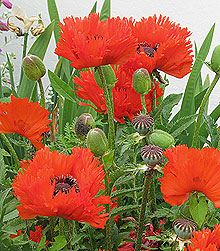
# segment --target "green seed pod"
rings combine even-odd
[[[192,232],[197,230],[197,226],[196,223],[190,220],[183,218],[178,218],[180,219],[176,219],[173,223],[173,227],[176,234],[180,239],[185,240],[189,239],[190,237],[190,236],[194,233]]]
[[[139,68],[141,69],[136,70],[133,75],[133,87],[136,92],[140,94],[145,95],[150,91],[151,87],[151,79],[149,74],[147,70],[143,68]]]
[[[78,138],[82,139],[80,140],[85,140],[88,133],[91,129],[95,128],[95,122],[91,114],[87,113],[84,113],[80,115],[75,125],[75,132]]]
[[[213,52],[211,59],[211,68],[215,73],[220,74],[220,45],[216,46]]]
[[[142,135],[146,135],[147,133],[153,125],[154,123],[154,119],[148,115],[146,114],[141,114],[139,115],[134,117],[134,119],[132,121],[133,128],[140,134]]]
[[[154,166],[160,162],[162,158],[163,154],[163,150],[159,147],[154,145],[147,145],[143,147],[141,151],[141,156],[144,161],[147,165]]]
[[[172,147],[174,145],[175,141],[173,137],[168,133],[162,130],[156,130],[152,132],[153,133],[149,135],[149,143],[153,145],[159,146],[160,147],[164,150],[169,147]]]
[[[23,60],[23,69],[25,73],[25,74],[29,79],[34,81],[38,80],[43,77],[46,73],[46,69],[41,59],[38,57],[34,55],[30,55],[29,53]]]
[[[106,81],[106,86],[107,84],[108,88],[112,88],[116,85],[115,84],[117,81],[114,70],[113,69],[111,66],[112,65],[101,65],[103,66],[99,66],[99,69],[95,68],[94,73],[94,77],[96,81],[97,85],[98,84],[102,89],[103,87],[102,81],[99,74],[99,71],[100,70],[102,70],[104,76]]]
[[[102,130],[98,128],[93,128],[95,129],[90,130],[88,134],[87,135],[87,144],[88,148],[90,148],[93,154],[97,157],[104,155],[107,152],[108,148],[108,142],[105,134]]]

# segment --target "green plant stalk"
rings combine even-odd
[[[139,217],[139,225],[137,237],[135,249],[135,251],[139,251],[141,250],[142,242],[142,238],[144,227],[145,214],[146,210],[147,200],[148,194],[152,180],[154,171],[153,168],[148,172],[148,173],[145,178],[143,191],[142,200],[141,209]]]
[[[1,137],[4,141],[7,147],[11,153],[13,158],[15,162],[15,165],[18,169],[20,165],[19,164],[19,160],[17,155],[15,151],[10,142],[4,133],[0,133]]]
[[[54,235],[54,218],[52,217],[48,217],[50,227],[51,239],[53,239]]]
[[[114,120],[114,111],[112,93],[112,88],[108,88],[107,85],[106,80],[104,76],[103,71],[101,68],[102,67],[98,67],[96,68],[102,82],[104,95],[106,103],[108,115],[109,132],[108,135],[108,142],[110,150],[114,150],[115,146],[115,137]]]
[[[40,103],[40,104],[44,109],[45,107],[45,97],[43,85],[41,79],[39,79],[38,82],[41,96]]]
[[[4,97],[3,96],[2,84],[2,80],[1,67],[0,68],[0,98]]]
[[[89,238],[90,242],[90,249],[91,251],[95,251],[94,243],[93,238],[91,227],[91,225],[88,229]]]
[[[199,136],[199,132],[202,120],[203,113],[205,108],[205,106],[211,93],[214,88],[220,77],[220,75],[218,74],[216,74],[214,79],[210,86],[209,87],[204,97],[203,98],[200,108],[197,121],[196,124],[194,133],[193,138],[192,147],[194,147],[194,149],[197,145],[197,141]]]
[[[155,184],[154,180],[152,180],[152,182],[149,190],[150,190],[148,194],[148,200],[150,204],[150,211],[152,215],[156,210],[157,208],[156,201],[155,185]],[[157,218],[152,218],[152,223],[154,227],[154,229],[157,229],[158,227],[158,223]]]
[[[23,46],[22,61],[25,56],[26,56],[27,50],[28,35],[28,32],[25,32],[24,35],[24,42]],[[23,73],[23,67],[21,66],[20,78],[19,85],[19,87],[22,81],[23,75],[24,71]]]
[[[61,235],[65,236],[64,225],[64,219],[60,217],[59,218],[59,235]]]
[[[143,109],[143,114],[147,114],[146,103],[145,99],[145,95],[141,95],[141,101]]]

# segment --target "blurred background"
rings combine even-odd
[[[212,52],[215,46],[220,45],[220,17],[219,13],[220,7],[220,0],[184,0],[171,0],[167,1],[161,0],[150,1],[136,0],[112,0],[112,11],[111,16],[129,17],[131,16],[138,20],[142,17],[147,17],[153,15],[153,14],[169,16],[170,20],[180,24],[181,27],[187,27],[192,32],[191,39],[192,43],[196,42],[198,48],[200,48],[204,39],[214,23],[216,24],[213,41],[211,47],[211,49],[206,61],[210,61]],[[10,31],[8,32],[0,33],[0,48],[2,48],[3,52],[0,56],[0,65],[5,59],[4,52],[13,52],[17,58],[13,61],[15,65],[15,80],[18,80],[20,70],[21,52],[22,54],[21,45],[23,40],[22,36],[17,38]],[[66,16],[87,16],[94,4],[96,0],[56,0],[57,5],[61,21]],[[47,0],[11,0],[12,4],[22,7],[28,16],[41,14],[42,18],[47,26],[50,22],[50,21],[47,9]],[[172,93],[179,93],[184,91],[189,76],[179,79],[169,76],[167,76],[171,84],[166,89],[165,95]],[[44,61],[47,68],[53,71],[58,58],[54,53],[55,45],[55,41],[53,37],[52,39]],[[211,96],[209,109],[210,111],[220,103],[220,82],[215,88]],[[208,73],[211,81],[213,81],[214,75],[204,64],[202,73],[203,81]],[[100,11],[104,0],[97,0],[97,11]],[[0,16],[9,10],[2,6],[0,8]],[[48,77],[44,77],[43,80],[45,86],[49,85]],[[29,48],[34,39],[29,39]],[[5,45],[5,36],[7,36],[8,43]]]

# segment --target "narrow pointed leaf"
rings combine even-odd
[[[106,21],[111,14],[111,0],[105,0],[102,7],[100,14],[100,20]]]

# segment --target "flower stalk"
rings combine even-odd
[[[141,93],[141,101],[143,109],[143,114],[147,114],[146,103],[145,99],[145,95],[142,95]]]
[[[40,105],[44,108],[45,108],[45,97],[44,90],[43,86],[42,81],[40,78],[38,81],[41,97],[40,101]]]
[[[24,35],[24,42],[23,47],[22,60],[23,60],[27,53],[27,48],[28,36],[28,32],[25,32]],[[20,77],[19,86],[20,86],[23,76],[24,73],[23,68],[22,66],[21,68]]]
[[[204,97],[203,98],[200,108],[197,121],[195,128],[194,134],[193,137],[192,147],[195,148],[197,147],[197,143],[199,135],[200,125],[201,127],[202,118],[205,107],[206,104],[211,93],[214,88],[220,77],[220,74],[216,74],[214,79],[210,86],[209,87]]]
[[[152,167],[148,172],[145,178],[143,191],[142,200],[141,209],[139,217],[139,226],[138,230],[136,243],[135,250],[135,251],[139,251],[141,250],[142,240],[143,233],[144,227],[145,213],[146,211],[147,199],[149,191],[153,176],[154,172],[154,170]]]
[[[109,148],[112,150],[114,150],[115,146],[115,137],[114,120],[114,112],[113,101],[112,88],[108,88],[105,77],[104,78],[103,69],[102,71],[101,67],[97,67],[96,69],[102,82],[103,90],[105,98],[108,114],[109,131],[108,136],[108,140]]]

